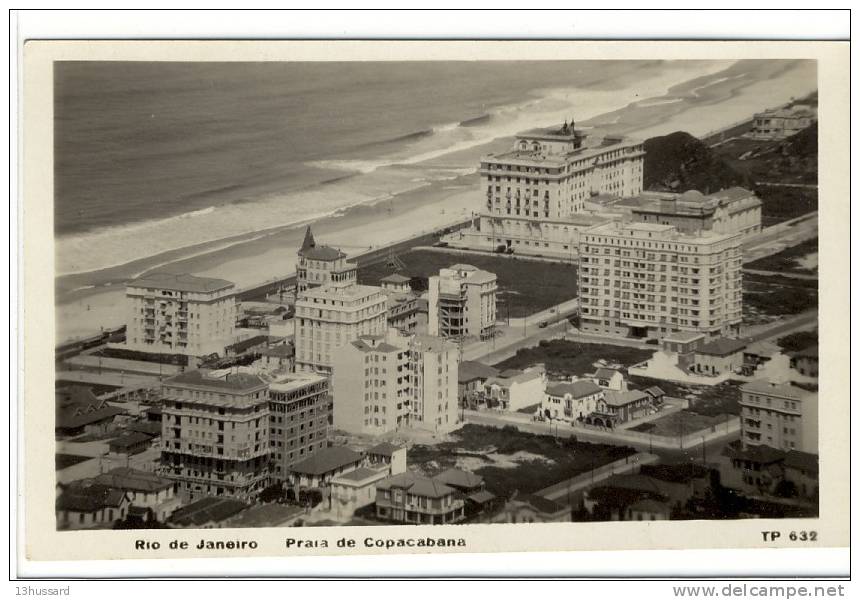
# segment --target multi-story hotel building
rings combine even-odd
[[[495,331],[497,279],[496,275],[469,265],[457,264],[447,268],[441,269],[438,276],[430,276],[428,286],[429,307],[428,312],[428,334],[452,339],[460,339],[471,337],[483,340],[491,338]]]
[[[295,309],[295,362],[297,370],[331,373],[333,351],[363,335],[383,334],[386,329],[386,308],[388,300],[380,287],[353,284],[345,287],[326,286],[311,288],[299,294]]]
[[[311,373],[297,373],[279,377],[269,385],[268,396],[270,417],[269,441],[271,452],[272,478],[277,481],[285,481],[292,466],[312,456],[327,446],[329,424],[332,412],[332,400],[327,377]]]
[[[158,272],[143,276],[128,283],[126,290],[128,314],[125,346],[131,349],[148,352],[185,354],[191,356],[201,356],[213,353],[223,353],[225,346],[232,343],[238,312],[233,283],[222,279],[199,277],[186,274],[174,274]]]
[[[670,193],[646,192],[641,195],[639,205],[631,207],[631,214],[634,221],[675,226],[682,233],[697,233],[701,231],[713,231],[717,233],[739,233],[745,237],[761,231],[761,200],[752,192],[740,187],[733,187],[708,195],[692,190],[680,194]]]
[[[195,370],[182,373],[163,381],[161,464],[164,475],[175,482],[176,491],[186,502],[205,496],[230,496],[244,501],[253,500],[267,486],[269,479],[269,436],[270,418],[267,382],[255,374]]]
[[[661,338],[675,331],[699,332],[711,337],[737,335],[742,316],[741,262],[741,235],[704,232],[694,235],[684,235],[671,225],[611,222],[588,229],[580,241],[579,282],[582,332],[641,338]]]
[[[787,383],[775,383],[764,380],[757,380],[744,384],[741,388],[741,441],[744,447],[764,445],[786,451],[795,450],[814,454],[818,454],[818,394]]]
[[[335,353],[332,383],[334,402],[334,428],[353,433],[379,435],[407,427],[422,429],[435,432],[449,432],[459,426],[457,396],[458,349],[456,345],[440,338],[423,335],[405,336],[392,328],[384,335],[363,336],[339,349]]]
[[[443,239],[451,245],[481,248],[495,248],[503,246],[517,253],[569,257],[575,251],[580,231],[602,220],[586,214],[590,198],[601,194],[624,198],[642,193],[643,179],[644,146],[642,141],[610,136],[590,141],[584,133],[565,123],[562,127],[540,128],[518,133],[513,149],[505,153],[482,156],[480,168],[482,194],[485,198],[478,223],[473,229],[456,233]]]
[[[346,254],[339,250],[328,246],[317,245],[309,225],[306,230],[302,246],[298,252],[298,261],[296,273],[296,290],[298,294],[308,289],[321,286],[344,287],[356,283],[357,277],[357,265],[346,261]]]

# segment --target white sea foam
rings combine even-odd
[[[433,134],[415,139],[395,154],[365,159],[338,159],[313,162],[313,166],[359,174],[354,177],[312,189],[286,194],[274,195],[239,204],[212,206],[171,217],[104,229],[83,234],[59,237],[57,241],[57,272],[61,275],[87,272],[121,265],[150,256],[265,230],[329,216],[343,216],[350,207],[393,200],[398,194],[440,181],[475,172],[474,163],[434,167],[421,164],[460,151],[467,150],[531,127],[556,123],[575,115],[577,120],[585,120],[601,113],[613,111],[644,99],[664,96],[671,87],[703,73],[703,64],[693,68],[674,68],[659,76],[632,84],[625,90],[597,91],[572,87],[537,90],[536,97],[520,103],[495,108],[485,121],[466,127],[451,123],[434,127]],[[726,68],[729,63],[715,62],[704,66],[706,71],[715,72]],[[242,239],[225,243],[223,247],[246,242]],[[190,251],[189,256],[211,251]]]

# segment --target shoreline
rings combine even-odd
[[[337,210],[330,214],[177,249],[104,269],[55,277],[57,343],[90,335],[102,328],[124,323],[124,281],[149,271],[163,268],[205,276],[217,276],[234,281],[238,289],[264,286],[295,274],[295,255],[307,224],[313,224],[315,235],[320,242],[339,247],[351,257],[408,243],[461,221],[479,211],[481,206],[476,167],[469,172],[449,179],[433,181],[385,199],[377,199]],[[772,80],[748,81],[743,76],[717,77],[736,69],[734,65],[719,73],[702,76],[671,87],[665,95],[640,100],[620,109],[601,114],[581,122],[593,134],[638,134],[661,135],[676,131],[704,108],[707,118],[697,114],[697,126],[706,128],[700,134],[738,120],[733,116],[740,110],[747,110],[749,102],[761,103],[758,88]],[[481,155],[508,148],[511,137],[499,137],[487,143],[435,157],[414,166],[464,169],[463,165],[476,165]],[[710,114],[714,106],[734,103],[731,110]],[[384,168],[408,173],[409,165]],[[774,75],[778,83],[785,72]],[[793,65],[784,71],[802,70]]]

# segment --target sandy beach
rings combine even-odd
[[[156,255],[105,269],[61,276],[56,279],[57,342],[80,337],[124,323],[124,281],[155,269],[225,278],[243,288],[292,274],[305,223],[269,228],[257,214],[253,231]],[[367,201],[312,221],[317,241],[334,246],[352,255],[437,229],[481,210],[482,202],[475,171],[481,154],[507,149],[512,139],[503,136],[487,143],[435,154],[410,164],[389,165],[376,170],[380,177],[390,176],[402,186],[387,198]],[[643,138],[685,130],[697,136],[750,117],[753,113],[814,91],[815,64],[801,63],[783,71],[775,70],[762,80],[729,73],[703,82],[701,77],[672,87],[662,96],[641,98],[624,107],[576,123],[594,136],[603,133],[630,134]],[[446,169],[450,176],[410,187],[411,169]]]

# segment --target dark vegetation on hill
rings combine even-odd
[[[654,191],[682,192],[693,189],[707,193],[734,186],[749,186],[750,182],[743,174],[735,170],[720,156],[700,140],[685,132],[680,131],[668,135],[651,138],[645,141],[644,189]]]
[[[783,141],[770,141],[736,138],[712,147],[685,132],[678,132],[645,140],[644,189],[652,191],[682,192],[694,189],[706,194],[734,186],[741,186],[754,191],[763,202],[763,225],[767,226],[817,210],[817,182],[818,138],[817,123]]]

